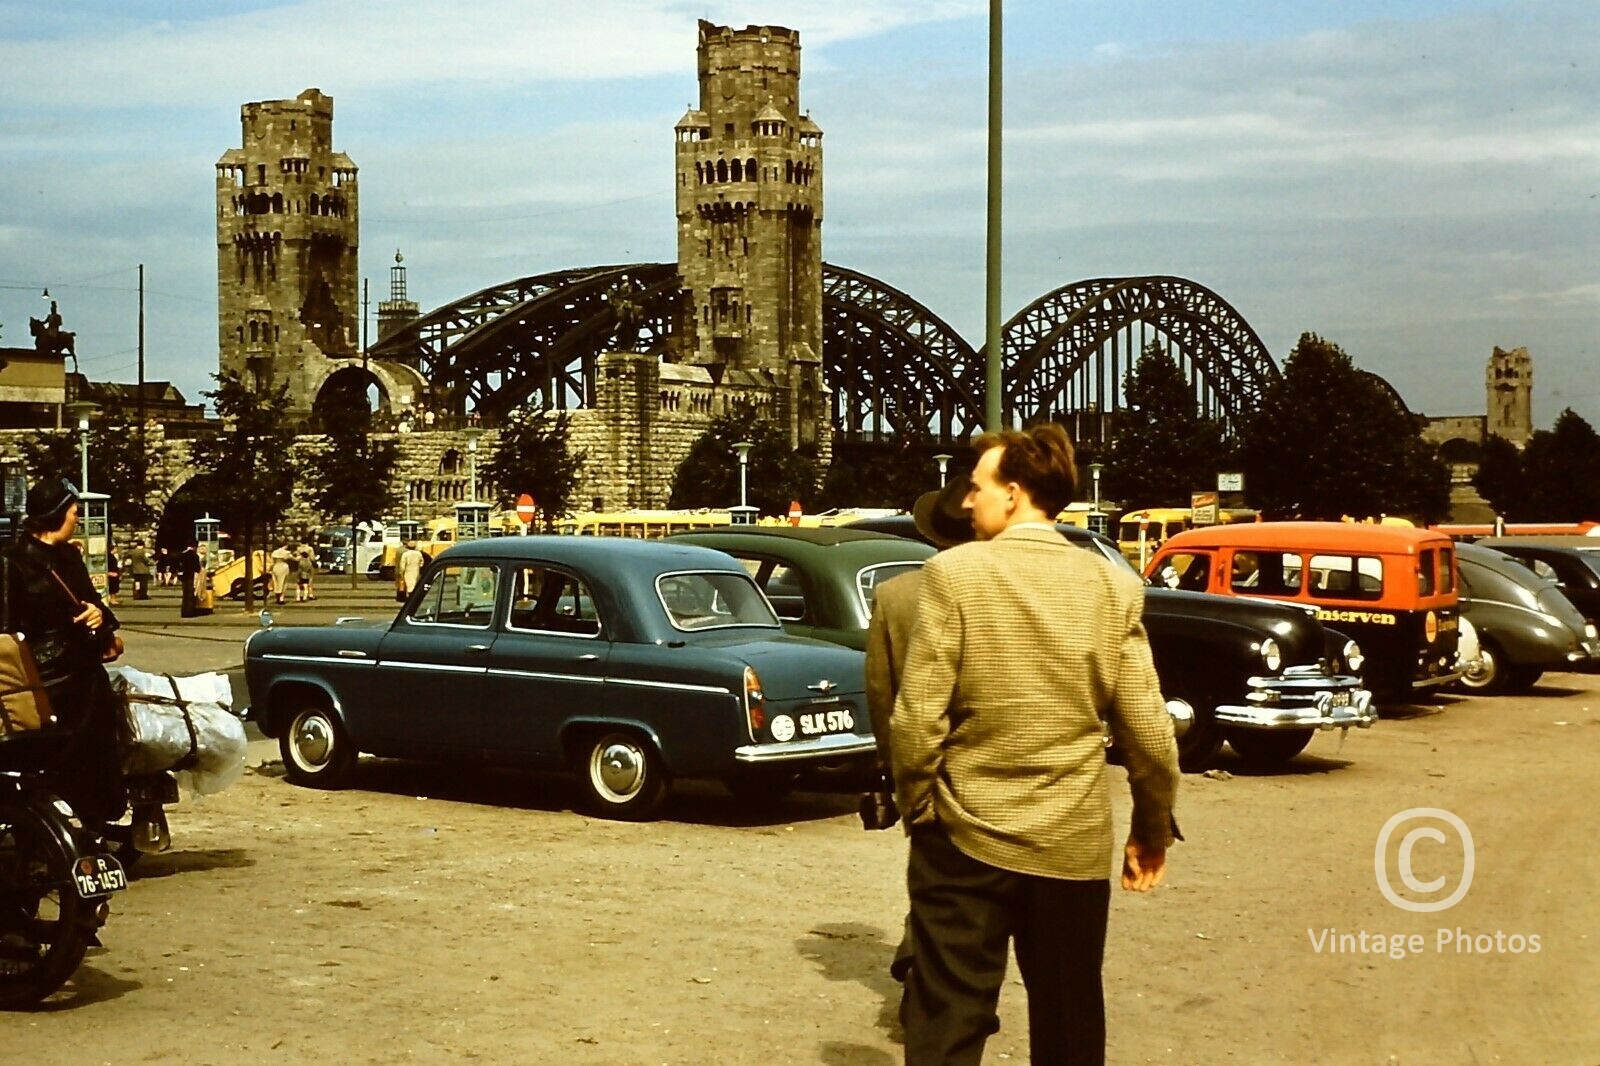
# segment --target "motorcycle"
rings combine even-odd
[[[129,813],[126,822],[91,825],[93,832],[101,838],[126,870],[131,870],[143,855],[168,851],[171,845],[171,835],[165,807],[179,803],[179,789],[172,772],[161,772],[126,775],[124,779],[128,797]]]
[[[104,841],[54,793],[48,768],[67,738],[43,732],[0,738],[0,1010],[30,1009],[59,989],[79,967],[89,946],[98,946],[98,932],[109,916],[109,897],[127,887],[126,871],[115,856],[107,852]]]

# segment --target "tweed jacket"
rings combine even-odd
[[[936,820],[962,852],[991,865],[1023,874],[1084,880],[1107,878],[1113,843],[1102,720],[1124,753],[1133,799],[1133,836],[1148,845],[1169,846],[1176,828],[1172,813],[1179,776],[1175,743],[1142,621],[1143,597],[1138,577],[1072,545],[1051,528],[1009,528],[991,540],[958,546],[927,560],[921,572],[916,618],[891,722],[893,778],[908,832]]]
[[[916,616],[916,607],[920,584],[920,570],[913,570],[897,576],[876,587],[866,647],[866,697],[874,735],[878,748],[880,765],[887,770],[891,765],[890,753],[891,719]]]

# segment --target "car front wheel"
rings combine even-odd
[[[1214,704],[1202,701],[1181,701],[1189,705],[1191,716],[1186,728],[1176,739],[1180,769],[1187,773],[1200,773],[1212,767],[1220,751],[1223,741],[1221,729],[1215,718]]]
[[[1504,655],[1498,646],[1487,640],[1481,641],[1479,658],[1474,666],[1463,674],[1458,683],[1466,690],[1483,694],[1495,694],[1504,690],[1508,682],[1508,670]]]
[[[279,739],[286,775],[291,782],[313,788],[328,789],[339,788],[345,781],[359,754],[339,720],[325,707],[313,706],[299,710]]]
[[[597,736],[583,747],[582,780],[592,809],[603,817],[628,821],[648,820],[665,800],[669,785],[667,773],[654,746],[636,734],[624,732],[612,732]]]
[[[1307,729],[1266,731],[1256,730],[1238,730],[1230,732],[1227,738],[1231,747],[1247,764],[1258,767],[1274,767],[1287,762],[1304,750],[1313,737],[1314,730]]]

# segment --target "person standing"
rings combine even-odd
[[[275,599],[276,604],[281,605],[285,602],[285,595],[291,570],[292,553],[286,545],[273,550],[270,557],[272,562],[270,574],[271,582],[271,592]]]
[[[199,605],[199,587],[205,576],[204,546],[191,543],[184,548],[176,563],[177,576],[181,587],[182,603],[180,612],[182,617],[195,617],[201,613]]]
[[[118,605],[121,582],[121,565],[118,548],[114,543],[107,541],[107,593],[103,601],[109,605]]]
[[[127,569],[133,585],[133,599],[137,601],[149,599],[149,582],[154,567],[150,553],[141,540],[135,540],[127,560]]]
[[[127,798],[121,770],[117,734],[119,704],[103,664],[119,657],[123,650],[118,621],[94,587],[82,557],[71,541],[79,520],[78,491],[68,481],[39,482],[26,494],[23,532],[7,550],[9,628],[26,635],[59,725],[69,731],[71,738],[62,756],[61,796],[79,816],[102,822],[116,821],[126,809]]]
[[[314,591],[315,562],[311,548],[302,544],[298,550],[295,561],[297,579],[296,602],[314,601],[316,597]]]
[[[1103,1063],[1106,1027],[1101,979],[1113,849],[1103,721],[1123,753],[1133,800],[1132,828],[1123,852],[1122,885],[1147,892],[1163,880],[1167,847],[1179,834],[1172,814],[1179,777],[1176,747],[1142,621],[1142,586],[1136,576],[1070,544],[1054,529],[1053,518],[1076,494],[1075,457],[1065,429],[1048,424],[984,435],[975,442],[979,457],[964,504],[978,540],[934,556],[923,566],[914,627],[891,722],[891,753],[896,795],[911,841],[907,871],[913,958],[902,1005],[908,1064],[977,1064],[991,1030],[1012,941],[1027,995],[1033,1061]]]
[[[425,562],[423,554],[417,547],[416,539],[411,539],[406,542],[405,550],[398,557],[395,568],[397,592],[402,599],[409,596],[419,583],[421,571]]]

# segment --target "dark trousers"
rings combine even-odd
[[[1027,992],[1032,1062],[1039,1066],[1104,1063],[1105,1026],[1101,974],[1110,890],[1110,880],[1074,881],[1020,874],[990,866],[959,851],[941,827],[929,826],[912,832],[908,871],[913,962],[906,984],[902,1008],[907,1066],[954,1066],[980,1063],[986,1037],[997,1029],[995,1013],[1006,968],[1008,943],[1014,939],[1019,968]]]

